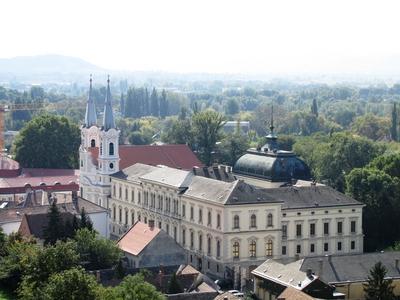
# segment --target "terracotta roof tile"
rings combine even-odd
[[[148,225],[142,222],[137,222],[119,239],[118,244],[119,248],[124,251],[133,255],[139,255],[144,248],[155,238],[160,231],[160,229],[155,227],[151,230]]]

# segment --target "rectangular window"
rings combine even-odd
[[[301,224],[297,224],[296,227],[296,235],[297,237],[301,237],[302,235],[302,226]]]
[[[166,233],[169,234],[169,224],[166,224]]]
[[[186,231],[184,228],[182,231],[182,245],[185,246],[186,240]]]
[[[185,217],[186,211],[186,207],[184,203],[182,206],[182,217]]]
[[[202,223],[202,209],[199,209],[199,223]]]
[[[296,253],[299,254],[301,253],[301,245],[297,245],[296,248]]]
[[[315,223],[311,223],[310,226],[310,236],[314,236],[315,234]]]
[[[282,238],[285,239],[287,238],[287,225],[282,225]]]
[[[131,202],[134,202],[134,190],[132,190],[131,193]]]
[[[356,221],[351,221],[351,233],[355,233],[356,231]]]
[[[355,241],[351,241],[351,250],[355,250]]]
[[[194,220],[194,210],[193,206],[191,206],[190,211],[190,219],[193,220]]]
[[[314,253],[315,251],[315,244],[310,244],[310,253]]]
[[[337,244],[337,249],[338,251],[342,251],[342,244],[343,243],[339,242]]]
[[[282,255],[286,255],[287,251],[286,246],[282,246]]]
[[[337,232],[338,234],[342,234],[343,230],[343,222],[339,221],[337,224]]]
[[[325,222],[324,225],[324,235],[329,235],[329,222]]]
[[[329,244],[328,243],[324,243],[324,250],[325,252],[329,251]]]

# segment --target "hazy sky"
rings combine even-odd
[[[6,0],[1,3],[1,15],[0,20],[1,36],[0,57],[43,54],[60,54],[80,57],[100,66],[108,68],[132,70],[157,70],[187,72],[244,72],[251,73],[327,71],[335,72],[370,71],[385,60],[400,56],[400,1],[358,1],[298,0],[292,1],[278,0],[244,1],[224,0],[161,0],[123,1],[115,0],[103,1],[39,0],[31,1]]]

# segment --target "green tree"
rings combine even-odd
[[[218,147],[220,154],[221,158],[221,162],[229,165],[233,166],[239,157],[243,155],[249,147],[249,141],[248,137],[239,133],[235,133],[233,134],[229,134],[223,139],[221,143]]]
[[[177,281],[176,273],[173,273],[171,278],[168,284],[168,294],[175,294],[182,293],[183,291],[183,290],[178,280]]]
[[[115,294],[118,299],[125,299],[146,300],[163,300],[165,299],[164,295],[160,293],[156,290],[154,286],[144,281],[144,277],[139,274],[133,276],[129,275],[125,277],[121,284],[115,287]]]
[[[83,228],[78,230],[74,238],[77,244],[77,250],[81,257],[84,262],[86,268],[92,270],[108,268],[115,266],[118,262],[120,258],[121,254],[120,250],[114,241],[99,237],[97,233],[86,228]]]
[[[396,103],[394,103],[393,106],[391,118],[391,126],[390,131],[392,140],[394,141],[398,141],[398,113],[396,105]]]
[[[128,140],[130,144],[135,145],[147,145],[151,143],[152,141],[152,137],[139,131],[132,131],[128,136]]]
[[[48,222],[43,231],[44,235],[44,244],[46,245],[50,244],[53,245],[59,240],[65,239],[64,238],[66,233],[65,231],[65,227],[61,218],[61,216],[55,201],[54,200],[47,214],[47,218]]]
[[[318,106],[317,101],[314,97],[313,102],[311,108],[311,113],[317,117],[318,117]]]
[[[151,114],[151,115],[155,117],[159,117],[160,107],[158,96],[157,92],[155,88],[153,88],[150,98]]]
[[[162,139],[165,142],[172,144],[188,144],[192,149],[194,142],[194,135],[190,119],[185,118],[181,119],[172,119],[169,127],[163,132]]]
[[[23,167],[38,168],[72,168],[78,166],[78,150],[80,142],[80,134],[78,126],[70,123],[67,118],[47,115],[42,115],[36,117],[26,124],[17,137],[14,143],[14,148],[15,158]]]
[[[388,118],[378,117],[372,114],[366,114],[366,115],[356,118],[352,126],[352,130],[358,134],[366,137],[373,140],[379,140],[388,139],[390,132],[390,122]]]
[[[232,98],[231,98],[226,102],[225,109],[225,113],[229,115],[234,115],[238,113],[240,109],[240,107],[239,103],[236,99]]]
[[[77,267],[79,268],[74,268],[63,271],[60,273],[53,274],[49,279],[48,283],[43,287],[43,292],[44,300],[51,300],[55,299],[66,300],[95,300],[99,298],[98,295],[99,289],[101,289],[94,276],[86,273],[84,269]]]
[[[79,228],[86,228],[91,231],[93,230],[93,224],[90,218],[86,213],[84,208],[81,209],[80,217],[80,221]]]
[[[160,101],[160,117],[164,119],[167,115],[168,117],[168,105],[167,94],[165,90],[163,89],[161,94]]]
[[[5,256],[7,252],[6,250],[7,238],[6,234],[4,234],[3,229],[4,228],[0,227],[0,259],[1,261],[1,257]]]
[[[368,166],[371,168],[374,168],[382,171],[392,177],[396,177],[400,179],[400,153],[391,153],[393,154],[384,155],[376,157]]]
[[[364,289],[366,300],[390,300],[395,299],[393,282],[391,278],[385,278],[387,271],[386,267],[380,262],[377,262],[371,270],[366,284],[364,284]]]
[[[196,147],[200,154],[200,156],[205,164],[209,166],[212,161],[212,155],[214,150],[216,146],[216,142],[221,138],[221,129],[224,123],[224,117],[216,111],[210,110],[207,110],[196,113],[192,118]]]

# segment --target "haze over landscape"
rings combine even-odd
[[[113,1],[40,1],[8,1],[2,4],[3,16],[0,20],[5,41],[0,50],[0,58],[49,54],[54,54],[77,57],[105,69],[125,71],[153,71],[195,73],[242,73],[252,75],[356,74],[374,78],[394,76],[400,65],[400,40],[396,38],[400,21],[397,15],[400,5],[397,1],[317,1],[313,0],[299,1],[209,1]]]

